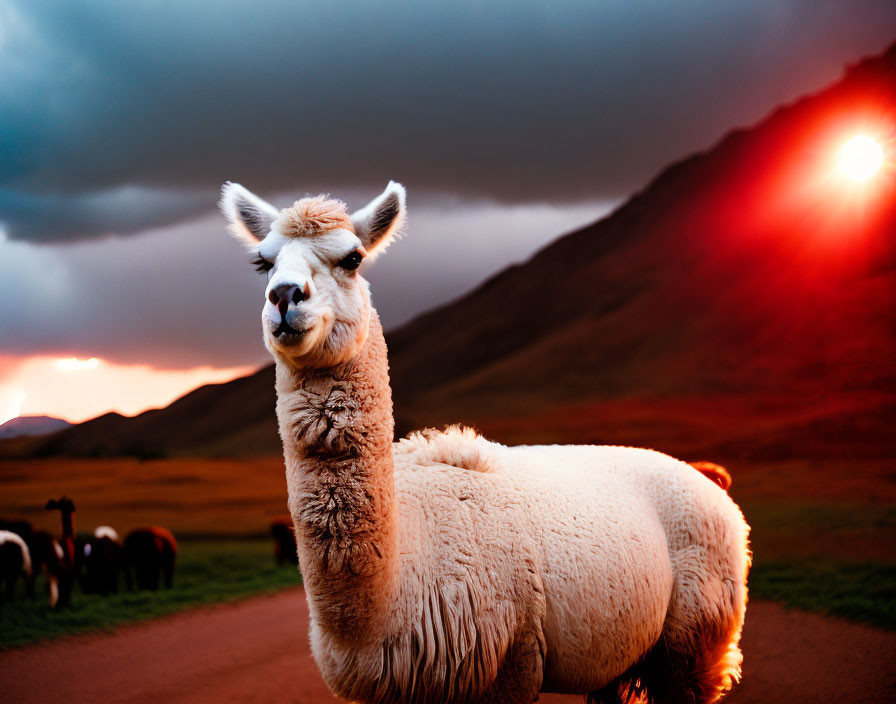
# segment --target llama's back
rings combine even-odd
[[[745,600],[746,528],[742,515],[724,491],[691,466],[650,449],[602,446],[522,446],[508,448],[467,433],[454,432],[445,437],[433,432],[396,448],[396,490],[403,507],[403,530],[416,544],[401,546],[430,571],[431,580],[442,580],[441,566],[426,564],[426,555],[450,554],[450,547],[460,548],[473,569],[495,577],[495,585],[511,579],[507,556],[530,559],[541,580],[545,603],[543,633],[549,654],[545,663],[545,691],[586,691],[600,688],[641,659],[669,629],[687,630],[689,615],[669,606],[687,596],[680,586],[681,573],[706,573],[711,595],[736,606],[730,620],[739,629]]]

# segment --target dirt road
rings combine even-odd
[[[290,591],[270,597],[260,597],[236,604],[188,612],[153,622],[126,627],[110,634],[82,636],[0,653],[0,702],[20,703],[64,701],[68,704],[129,702],[146,703],[255,702],[300,704],[337,701],[327,691],[311,658],[306,636],[308,619],[302,592]],[[788,702],[841,704],[896,701],[896,634],[800,612],[791,612],[773,603],[751,602],[744,634],[745,666],[744,681],[726,701],[732,704]],[[582,701],[580,697],[543,695],[540,701],[545,704],[569,704]]]

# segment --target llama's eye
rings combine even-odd
[[[338,266],[350,271],[356,270],[359,266],[364,256],[359,251],[355,250],[349,254],[338,263]]]
[[[273,263],[266,260],[260,254],[256,254],[253,264],[257,272],[264,273],[269,271],[274,267]]]

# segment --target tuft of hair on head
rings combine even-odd
[[[345,203],[339,200],[330,198],[326,195],[322,194],[317,196],[304,198],[295,202],[292,207],[283,209],[276,222],[277,229],[283,236],[296,238],[305,237],[314,237],[336,229],[345,229],[354,233],[354,228]]]

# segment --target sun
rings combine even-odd
[[[883,150],[876,140],[866,135],[857,135],[846,142],[840,149],[838,165],[841,173],[851,180],[858,182],[865,182],[872,178],[882,166],[884,157]]]
[[[94,357],[82,360],[75,357],[69,358],[60,358],[55,361],[55,365],[58,370],[67,372],[76,371],[82,371],[94,369],[98,367],[100,360]]]

